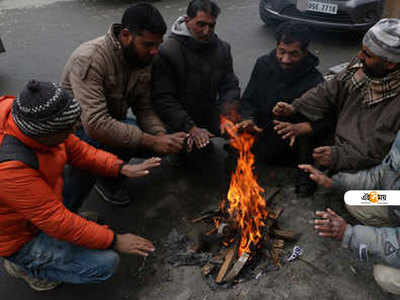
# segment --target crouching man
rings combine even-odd
[[[398,255],[400,247],[400,208],[396,206],[346,206],[347,210],[365,226],[360,225],[352,226],[347,223],[331,209],[324,212],[317,212],[317,216],[323,219],[315,221],[315,227],[320,236],[336,238],[341,241],[343,247],[354,249],[362,259],[366,259],[368,255],[376,255],[381,262],[373,266],[373,275],[378,284],[386,291],[400,296],[400,259]],[[331,178],[308,164],[299,167],[309,173],[312,180],[328,188],[334,188],[345,191],[350,190],[399,190],[400,186],[400,131],[397,136],[389,153],[379,165],[370,169],[360,171],[356,173],[338,173]]]
[[[131,234],[117,234],[108,228],[87,220],[68,210],[63,204],[62,192],[63,186],[62,174],[66,163],[105,176],[115,177],[119,176],[138,177],[148,174],[150,169],[159,165],[160,158],[152,158],[136,165],[127,164],[114,155],[90,146],[72,134],[75,125],[81,113],[79,103],[66,91],[54,84],[31,80],[17,98],[8,96],[0,97],[0,256],[4,258],[4,268],[12,276],[24,279],[33,290],[42,291],[52,289],[62,282],[79,283],[96,283],[107,279],[116,272],[119,261],[118,252],[146,256],[155,249],[151,242],[141,237]]]

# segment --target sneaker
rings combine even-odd
[[[94,187],[95,190],[104,201],[112,205],[125,206],[131,203],[131,200],[124,184],[120,184],[123,182],[116,182],[110,178],[108,183],[106,179],[100,178],[102,179],[98,179]]]
[[[61,284],[61,282],[57,282],[49,281],[48,280],[35,278],[31,276],[20,267],[13,263],[8,260],[4,260],[4,268],[12,277],[19,278],[25,280],[32,289],[36,291],[45,291],[50,290],[55,288]]]
[[[316,190],[317,186],[316,183],[309,178],[309,174],[305,172],[302,170],[297,170],[295,193],[301,197],[308,197],[313,195]]]

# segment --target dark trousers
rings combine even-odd
[[[99,178],[88,172],[72,166],[67,166],[64,171],[64,187],[63,192],[64,204],[70,211],[76,212],[82,205],[84,200],[89,194],[96,181],[96,179],[105,180],[110,184],[118,184],[119,179],[113,178]],[[82,140],[95,147],[117,155],[121,159],[127,161],[133,156],[132,150],[126,149],[119,149],[111,148],[96,141],[88,137],[83,128],[79,128],[75,134]],[[125,123],[137,126],[136,120],[132,119],[126,119]]]

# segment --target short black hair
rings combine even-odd
[[[187,15],[189,18],[193,18],[197,16],[198,11],[202,11],[216,18],[217,18],[221,11],[219,7],[214,1],[210,0],[191,0],[187,9]]]
[[[150,4],[146,3],[139,3],[130,6],[126,9],[124,13],[121,22],[125,29],[126,27],[130,32],[141,35],[145,29],[146,30],[154,34],[165,34],[167,30],[167,26],[160,12],[155,7]]]
[[[285,22],[278,27],[275,35],[277,43],[284,42],[285,44],[289,44],[297,42],[301,43],[300,44],[302,49],[305,50],[309,45],[311,40],[310,35],[311,37],[311,32],[310,28],[306,25],[300,23],[294,22]]]

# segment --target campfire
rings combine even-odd
[[[204,234],[204,238],[208,243],[212,241],[221,245],[220,250],[215,253],[210,261],[203,265],[202,272],[205,277],[214,273],[216,283],[233,282],[245,266],[258,261],[262,258],[275,266],[279,266],[281,257],[283,253],[284,240],[294,240],[296,235],[294,231],[281,230],[277,222],[282,213],[283,209],[277,207],[267,206],[267,201],[272,198],[279,192],[279,188],[269,188],[266,192],[258,183],[254,171],[255,157],[250,151],[254,141],[254,136],[247,132],[242,132],[228,119],[221,117],[221,122],[230,122],[228,132],[231,138],[231,146],[237,151],[238,155],[236,170],[232,175],[229,190],[226,198],[219,204],[219,209],[205,214],[192,220],[191,223],[204,222],[210,222],[215,227]],[[196,251],[200,252],[204,250],[204,245],[197,247]],[[218,265],[221,265],[216,273]]]

